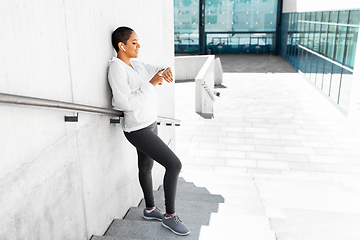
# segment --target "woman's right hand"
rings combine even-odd
[[[161,70],[157,72],[153,78],[149,81],[154,87],[158,85],[162,85],[164,79],[162,75],[162,72],[165,70]]]

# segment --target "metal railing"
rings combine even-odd
[[[118,117],[114,119],[110,119],[110,123],[120,123],[120,118],[125,116],[124,115],[123,111],[112,109],[92,106],[73,103],[61,101],[45,99],[32,97],[22,96],[10,94],[0,93],[0,103],[5,104],[12,104],[30,106],[48,108],[53,108],[63,110],[67,110],[79,112],[93,113]],[[159,116],[158,119],[158,124],[161,124],[161,122],[165,122],[166,126],[173,126],[171,125],[179,126],[181,121],[177,119],[168,118]],[[64,116],[65,122],[78,122],[78,113],[77,116]]]
[[[213,101],[215,101],[215,96],[210,90],[210,89],[204,81],[202,84],[202,86],[203,86],[205,90]]]
[[[195,78],[195,111],[201,116],[207,119],[210,119],[214,117],[213,109],[215,98],[213,91],[213,87],[215,82],[214,71],[215,71],[214,67],[215,57],[214,55],[208,55],[206,60],[197,74]]]

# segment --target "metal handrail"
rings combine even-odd
[[[177,119],[170,118],[166,117],[158,116],[158,122],[164,121],[167,126],[169,126],[173,124],[175,124],[175,126],[180,126],[180,124],[181,120]]]
[[[74,111],[87,112],[107,115],[119,117],[124,117],[123,111],[112,109],[92,106],[72,103],[61,101],[45,99],[32,97],[23,96],[10,94],[0,93],[0,103],[10,104],[14,104],[32,106],[50,108],[62,109]],[[166,125],[170,125],[175,124],[176,126],[180,125],[181,120],[166,117],[158,116],[158,122],[165,121]],[[119,119],[117,120],[111,119],[110,123],[119,123]]]
[[[118,110],[98,107],[85,105],[66,102],[46,99],[30,97],[1,93],[0,94],[0,103],[25,105],[41,107],[52,108],[56,108],[69,110],[87,112],[104,114],[113,116],[122,117],[124,116],[123,112]]]
[[[215,97],[213,93],[211,92],[209,88],[205,82],[202,83],[202,84],[205,90],[213,101],[215,101]]]

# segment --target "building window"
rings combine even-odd
[[[350,96],[354,63],[359,31],[360,19],[360,10],[331,11],[300,13],[283,13],[281,19],[282,30],[280,54],[291,64],[315,85],[320,89],[336,104],[346,113],[349,108]]]
[[[206,35],[205,49],[213,53],[272,53],[273,46],[276,29],[277,13],[277,1],[265,1],[221,0],[205,1],[204,18],[204,31],[199,34],[199,0],[174,0],[175,51],[176,53],[191,52],[196,53],[200,50],[199,43],[200,34]],[[245,37],[246,34],[267,34],[259,39],[259,36]]]

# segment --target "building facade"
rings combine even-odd
[[[277,11],[278,5],[277,0],[184,0],[174,0],[174,23],[175,53],[240,53],[272,53],[274,50],[276,27]]]
[[[344,113],[348,114],[351,107],[351,94],[353,89],[354,73],[354,69],[359,32],[360,10],[342,10],[338,11],[324,11],[306,12],[282,13],[281,18],[280,42],[279,53],[283,57],[297,70],[303,74],[308,79]]]
[[[359,41],[360,4],[346,0],[342,1],[341,4],[322,0],[313,1],[305,0],[286,0],[282,1],[272,0],[210,0],[206,1],[200,0],[175,0],[174,7],[175,53],[206,54],[237,53],[262,54],[279,54],[310,81],[336,106],[346,115],[358,114],[360,98],[359,100],[360,91],[357,74],[358,69],[355,65],[360,62],[358,49]]]

